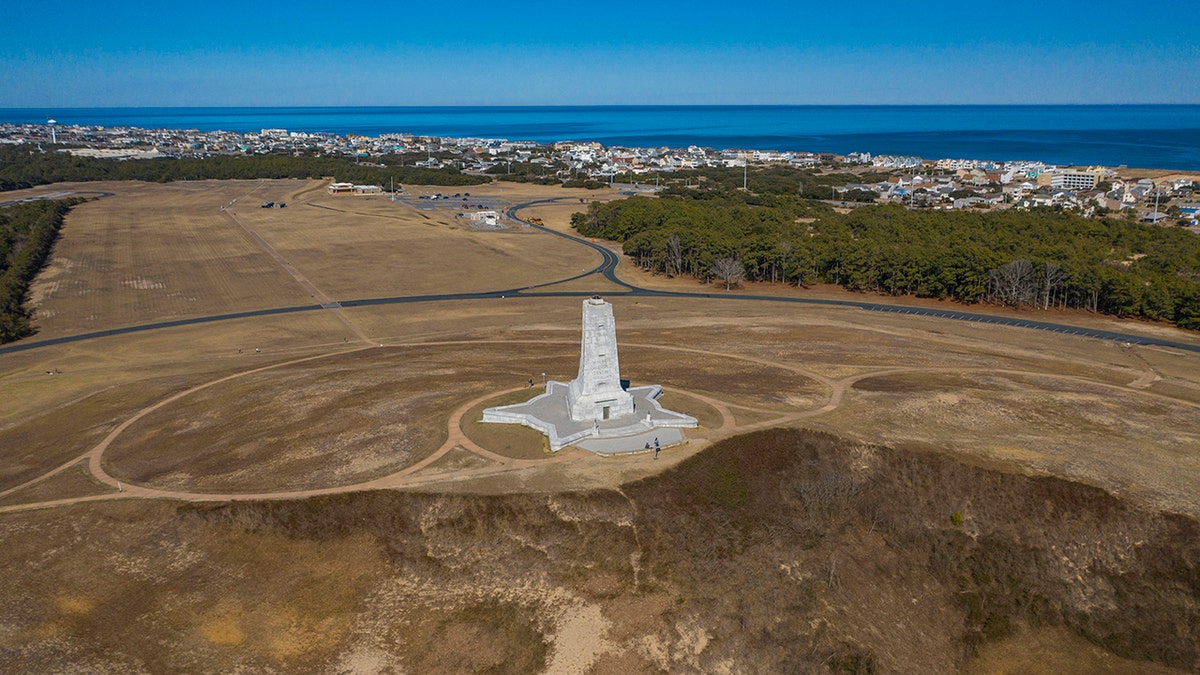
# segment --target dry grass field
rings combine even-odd
[[[248,202],[284,196],[302,188],[304,183],[287,181],[268,186],[259,181],[203,182],[192,184],[141,184],[105,183],[88,185],[87,189],[112,191],[118,194],[77,207],[69,219],[48,268],[39,277],[31,292],[41,336],[48,337],[180,318],[304,304],[312,302],[278,265],[239,227],[220,208],[236,198]]]
[[[500,231],[474,231],[466,219],[457,218],[458,209],[419,211],[381,195],[368,196],[317,195],[292,203],[285,209],[235,208],[237,220],[263,237],[320,290],[335,300],[496,290],[545,283],[576,274],[597,264],[597,256],[568,242],[538,234],[527,228],[513,227]]]
[[[615,672],[800,670],[1036,672],[1039,663],[1070,670],[1069,655],[1086,653],[1076,672],[1147,672],[1147,658],[1185,670],[1200,667],[1200,650],[1187,651],[1187,616],[1199,616],[1188,536],[1200,515],[1200,362],[1195,354],[1031,330],[826,306],[738,301],[740,294],[791,294],[864,299],[830,289],[721,289],[647,275],[622,263],[620,277],[645,288],[711,292],[714,299],[627,296],[597,275],[542,290],[604,294],[616,311],[623,375],[637,384],[662,383],[665,405],[701,419],[686,444],[662,452],[603,459],[573,448],[551,455],[539,433],[478,422],[481,408],[528,398],[527,378],[570,380],[578,364],[579,297],[504,297],[353,306],[195,323],[0,354],[0,563],[11,573],[0,609],[0,669],[108,672],[239,670],[298,672]],[[473,230],[450,210],[418,210],[382,197],[332,197],[318,180],[66,186],[115,194],[75,208],[34,294],[41,339],[164,321],[348,300],[504,290],[554,282],[598,266],[601,256],[581,245],[528,228]],[[581,199],[611,199],[612,193],[498,184],[471,191],[511,203],[562,198],[527,210],[562,232]],[[1067,313],[1049,319],[1200,344],[1195,336],[1162,326]],[[1141,635],[1120,620],[1132,602],[1139,622],[1161,632]],[[1161,570],[1144,562],[1162,541],[1163,561]],[[288,202],[287,209],[259,209],[267,200]]]

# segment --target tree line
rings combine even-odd
[[[1184,328],[1200,330],[1200,237],[1178,228],[1148,226],[1121,219],[1090,219],[1052,210],[977,212],[953,211],[911,211],[897,205],[867,206],[842,215],[826,208],[805,211],[801,201],[773,196],[776,205],[755,205],[729,198],[703,199],[669,195],[658,199],[640,197],[591,205],[586,213],[575,213],[571,223],[582,235],[622,241],[624,253],[637,265],[657,273],[734,283],[741,277],[751,281],[795,284],[832,283],[851,290],[1036,308],[1069,307],[1110,314],[1171,321]]]
[[[65,215],[72,206],[85,200],[75,198],[62,200],[46,200],[21,203],[0,209],[0,343],[6,343],[34,334],[30,313],[24,305],[31,282],[47,261],[60,229]]]
[[[283,155],[216,156],[203,158],[167,158],[120,160],[73,156],[67,153],[35,151],[25,146],[0,147],[0,191],[23,189],[39,185],[65,181],[82,182],[108,180],[138,180],[150,182],[169,182],[181,180],[222,179],[307,178],[335,177],[340,181],[387,186],[390,182],[426,185],[475,185],[489,182],[490,178],[463,173],[452,167],[436,169],[403,165],[397,155],[393,164],[388,163],[390,155],[378,159],[384,166],[359,164],[345,158]]]
[[[773,165],[764,167],[712,167],[675,171],[668,175],[675,185],[681,180],[685,183],[683,188],[673,186],[668,190],[669,194],[685,194],[680,190],[688,190],[689,185],[703,186],[706,190],[726,195],[745,186],[750,200],[772,196],[788,195],[809,200],[824,200],[874,202],[880,195],[873,191],[859,188],[847,189],[848,184],[871,184],[887,180],[889,173],[874,171],[862,171],[858,173],[836,172],[826,172],[816,169],[804,169],[783,165]]]
[[[544,185],[558,185],[569,188],[582,188],[594,190],[608,187],[608,183],[590,178],[586,174],[576,174],[566,178],[561,177],[568,167],[562,162],[547,163],[519,162],[502,162],[494,165],[485,171],[496,180]]]

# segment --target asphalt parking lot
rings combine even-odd
[[[415,209],[424,211],[439,210],[452,210],[456,212],[464,212],[484,210],[492,210],[503,211],[510,203],[498,198],[474,195],[454,197],[454,193],[444,194],[443,198],[435,199],[427,199],[404,195],[395,197],[397,202],[401,202]]]

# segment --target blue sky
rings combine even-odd
[[[743,2],[574,3],[570,2],[339,3],[321,2],[259,3],[214,1],[188,4],[5,0],[0,35],[0,107],[351,105],[816,104],[1071,103],[1200,103],[1200,12],[1193,1],[1053,3]]]

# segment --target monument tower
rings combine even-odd
[[[546,382],[546,391],[526,402],[486,408],[483,412],[482,422],[520,424],[545,433],[551,452],[573,444],[585,449],[605,454],[642,451],[678,443],[685,441],[681,429],[698,427],[698,421],[692,416],[664,409],[657,400],[663,392],[660,385],[645,385],[626,389],[621,378],[617,346],[613,307],[597,295],[583,301],[582,332],[578,376],[568,383],[551,380]]]
[[[568,393],[569,414],[574,421],[605,420],[632,414],[634,410],[633,398],[622,386],[620,375],[613,306],[596,295],[583,301],[581,350],[577,378],[570,382]]]

